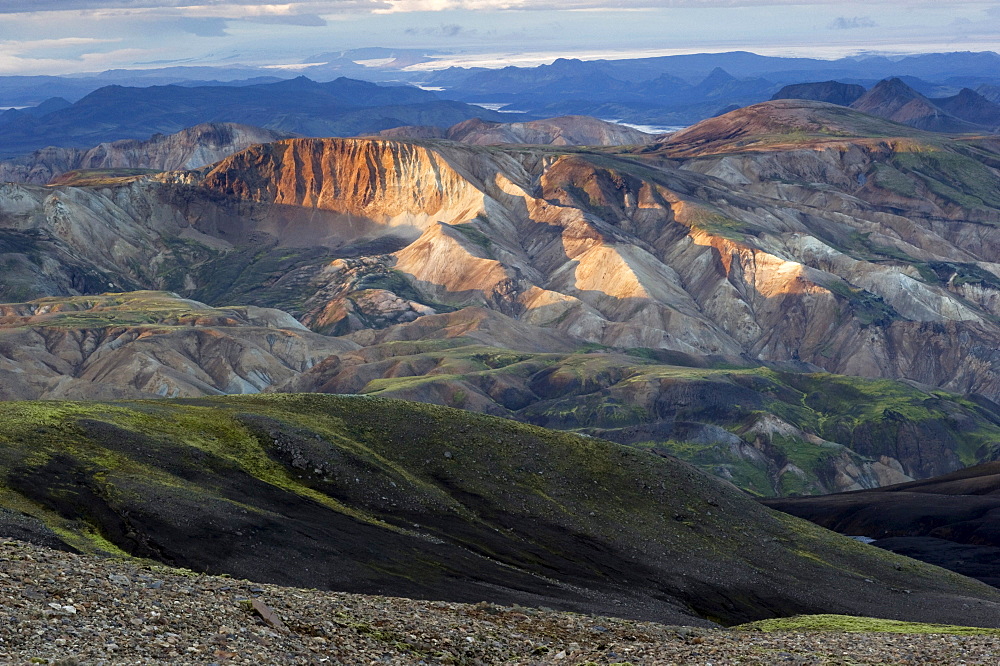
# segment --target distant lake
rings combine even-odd
[[[528,113],[524,111],[502,108],[508,105],[508,103],[478,103],[472,102],[471,105],[478,106],[485,109],[502,113]]]
[[[601,119],[606,121],[635,129],[646,133],[655,134],[662,134],[676,132],[687,128],[689,126],[646,125],[623,122],[616,119]]]

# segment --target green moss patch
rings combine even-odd
[[[742,625],[732,628],[739,631],[782,632],[843,632],[911,634],[971,635],[1000,636],[1000,629],[910,622],[884,619],[842,615],[822,614],[820,615],[807,615],[763,620]]]

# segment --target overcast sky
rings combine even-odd
[[[937,0],[933,1],[876,0],[849,3],[831,0],[313,0],[285,3],[205,0],[0,0],[0,74],[66,73],[175,64],[232,64],[279,65],[302,62],[315,54],[367,46],[437,49],[448,54],[438,65],[455,63],[483,65],[536,64],[561,56],[592,57],[731,50],[827,57],[870,51],[902,53],[969,50],[1000,50],[1000,1]]]

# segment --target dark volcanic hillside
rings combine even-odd
[[[951,97],[933,100],[936,105],[955,116],[969,122],[993,129],[1000,128],[1000,105],[989,100],[975,91],[965,88],[957,94]]]
[[[874,545],[956,571],[1000,587],[1000,525],[996,517],[1000,509],[1000,463],[992,462],[933,478],[869,491],[833,495],[805,500],[770,500],[766,504],[845,534],[862,535],[875,539]]]
[[[70,106],[39,118],[22,117],[0,126],[0,158],[29,153],[47,146],[68,147],[88,147],[99,143],[127,139],[144,140],[156,133],[171,134],[201,123],[237,123],[306,136],[350,136],[402,125],[433,125],[447,127],[472,117],[496,121],[504,116],[479,107],[443,100],[433,93],[407,86],[384,86],[342,78],[328,83],[317,83],[302,77],[293,80],[246,86],[187,87],[174,85],[143,88],[108,86],[95,91]]]
[[[303,586],[440,599],[529,604],[689,624],[734,623],[756,618],[823,612],[1000,626],[1000,594],[988,587],[866,546],[764,508],[725,484],[677,462],[607,443],[448,409],[362,397],[272,396],[122,403],[0,403],[0,461],[4,533],[88,550],[119,551],[197,570]]]

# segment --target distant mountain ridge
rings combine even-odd
[[[838,80],[870,86],[885,78],[900,77],[930,97],[951,96],[964,87],[972,89],[1000,85],[1000,56],[993,52],[925,54],[900,58],[864,56],[827,60],[762,56],[746,52],[683,55],[613,60],[556,59],[552,64],[532,67],[426,69],[438,54],[427,50],[369,48],[316,54],[305,59],[298,71],[319,82],[345,76],[358,79],[415,83],[444,89],[440,97],[469,102],[504,103],[538,117],[581,114],[651,125],[690,125],[733,105],[743,106],[768,100],[783,86],[809,81]],[[58,95],[72,101],[110,83],[128,86],[241,87],[274,82],[293,74],[288,70],[233,65],[222,67],[169,67],[139,71],[117,70],[77,77],[0,77],[0,105],[33,105]],[[214,120],[225,120],[260,125],[259,121],[243,118],[202,118],[185,124]],[[410,118],[394,124],[447,126],[452,123],[423,123]],[[177,131],[181,127],[168,127],[158,131]],[[104,137],[91,143],[124,137]]]
[[[78,170],[129,168],[168,171],[198,168],[218,161],[234,153],[259,143],[265,143],[291,137],[286,133],[232,123],[204,123],[167,136],[157,134],[145,142],[128,139],[102,144],[89,149],[49,147],[18,158],[0,161],[0,182],[15,182],[37,184],[46,184],[63,173]]]
[[[1000,127],[1000,106],[978,92],[964,87],[955,95],[942,98],[928,98],[899,78],[891,78],[880,82],[867,91],[862,86],[846,84],[835,81],[798,84],[787,86],[774,95],[773,100],[788,99],[802,99],[826,102],[850,107],[866,113],[928,131],[957,132],[993,131]]]
[[[618,60],[581,60],[562,58],[548,65],[526,68],[508,67],[496,70],[451,68],[428,74],[427,81],[443,88],[448,96],[467,101],[508,102],[511,108],[539,114],[582,114],[621,119],[640,124],[690,124],[717,114],[720,109],[736,104],[743,106],[767,100],[785,85],[835,79],[851,83],[872,85],[888,77],[914,77],[934,82],[950,92],[965,87],[1000,83],[1000,57],[994,52],[931,54],[901,58],[857,57],[827,61],[805,58],[772,58],[745,52],[714,53]],[[823,101],[837,101],[821,97]]]
[[[623,145],[641,145],[653,142],[657,136],[622,125],[601,120],[587,116],[562,116],[543,120],[514,123],[500,123],[471,119],[446,129],[422,126],[406,126],[384,130],[378,135],[389,138],[438,138],[479,145],[520,144],[572,146]]]
[[[88,147],[99,143],[124,139],[144,140],[156,133],[173,133],[204,122],[233,122],[289,133],[311,136],[348,136],[403,125],[437,125],[446,127],[471,118],[499,120],[504,116],[483,108],[441,99],[436,94],[410,86],[380,86],[373,83],[342,78],[328,83],[319,83],[301,77],[274,83],[238,87],[208,86],[193,88],[174,85],[133,88],[112,85],[95,91],[72,105],[38,117],[25,114],[0,127],[0,157],[12,157],[48,146],[65,147]]]
[[[827,82],[791,84],[784,87],[773,96],[771,100],[790,99],[804,99],[825,102],[845,106],[849,106],[859,98],[864,95],[866,91],[865,87],[858,84],[848,84],[837,81],[825,81]]]
[[[897,78],[893,78],[881,82],[852,103],[850,107],[860,111],[929,131],[948,132],[966,132],[980,129],[973,123],[964,120],[947,112]]]

